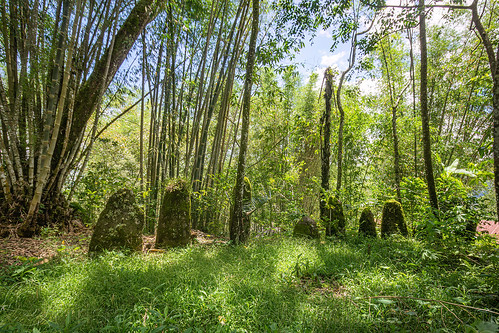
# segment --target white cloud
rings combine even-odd
[[[347,58],[346,60],[347,55],[345,51],[341,51],[341,52],[335,54],[329,55],[323,55],[321,58],[321,65],[327,67],[335,67],[342,68],[346,67],[347,63]]]
[[[330,32],[326,30],[322,30],[320,31],[319,31],[318,35],[322,37],[331,38],[332,38],[332,36]]]

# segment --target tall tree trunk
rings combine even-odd
[[[243,207],[243,198],[246,158],[248,143],[250,115],[251,97],[253,71],[256,55],[256,44],[259,27],[259,0],[252,0],[253,9],[252,16],[252,28],[247,59],[245,80],[243,96],[242,124],[239,156],[235,187],[234,189],[233,204],[231,212],[230,229],[230,240],[237,244],[246,242],[249,235],[245,234],[245,229],[250,230],[244,225],[247,221]]]
[[[427,88],[427,55],[425,7],[424,0],[419,0],[419,6],[420,36],[419,34],[421,53],[420,96],[420,101],[422,124],[423,148],[425,171],[430,202],[434,215],[438,218],[438,213],[439,209],[433,172],[431,149],[431,141],[429,125],[428,103]]]
[[[395,82],[392,81],[388,64],[388,60],[382,43],[380,45],[381,47],[384,63],[386,70],[387,81],[388,85],[392,118],[391,124],[392,126],[393,150],[394,164],[394,176],[396,192],[396,197],[397,201],[401,202],[401,193],[400,188],[401,176],[400,165],[399,142],[397,128],[397,114],[398,106],[403,96],[405,91],[408,87],[410,83],[400,92],[396,101],[395,98]]]
[[[397,108],[394,106],[392,106],[392,133],[393,139],[394,169],[395,183],[396,191],[396,195],[397,201],[401,202],[400,181],[401,183],[400,164],[400,160],[398,140],[397,127]]]
[[[488,58],[491,75],[493,82],[493,88],[492,92],[493,102],[493,153],[494,167],[494,184],[496,196],[496,206],[498,218],[499,221],[499,45],[497,46],[497,50],[495,51],[489,35],[482,23],[480,14],[477,7],[478,1],[474,0],[470,7],[472,11],[472,21],[477,30],[486,52]]]
[[[412,92],[412,99],[413,119],[416,119],[417,112],[416,111],[416,85],[415,74],[414,59],[413,48],[412,29],[408,29],[408,36],[410,47],[410,77]],[[417,126],[413,125],[414,129],[413,147],[414,151],[413,162],[414,160],[414,176],[418,178],[418,163],[417,154],[418,130]]]
[[[494,74],[493,93],[493,140],[494,162],[494,179],[495,183],[496,203],[497,214],[499,219],[499,69],[498,71],[499,66],[496,65],[495,76]],[[496,63],[499,63],[499,57],[498,58]],[[499,48],[497,54],[499,55]]]
[[[154,0],[141,0],[135,6],[126,20],[118,31],[115,37],[114,47],[107,50],[96,64],[94,69],[89,78],[78,92],[76,98],[73,125],[71,129],[70,142],[75,142],[80,135],[100,100],[101,91],[108,87],[138,37],[153,16],[154,12],[153,6]],[[109,69],[105,71],[109,61]]]
[[[84,0],[57,1],[57,7],[53,12],[47,9],[48,4],[35,1],[11,1],[6,7],[5,0],[0,7],[1,22],[0,32],[6,59],[7,91],[0,80],[0,118],[1,122],[0,155],[0,164],[5,167],[0,170],[1,189],[9,200],[12,190],[18,192],[16,208],[20,206],[18,216],[24,216],[23,228],[18,228],[22,234],[29,235],[52,218],[60,219],[56,212],[57,200],[62,199],[61,190],[66,178],[89,149],[82,153],[81,146],[88,121],[97,108],[104,93],[142,30],[153,16],[156,0],[141,0],[132,8],[124,21],[120,18],[123,1],[103,2],[94,10],[95,1],[91,1],[89,7]],[[43,218],[38,219],[38,209],[43,202],[47,208]],[[101,55],[106,35],[108,40],[106,52]],[[46,41],[48,33],[52,38]]]
[[[142,195],[144,192],[144,131],[144,123],[145,101],[145,91],[146,69],[146,40],[145,33],[143,30],[142,37],[142,61],[141,68],[142,72],[141,89],[141,96],[140,117],[139,140],[139,173],[140,191]],[[143,195],[140,196],[144,199]]]
[[[328,198],[327,193],[329,190],[329,181],[330,161],[331,149],[330,145],[331,129],[331,100],[333,93],[333,84],[334,76],[331,68],[326,69],[324,76],[325,78],[325,91],[324,95],[325,103],[325,109],[321,119],[321,131],[322,133],[321,138],[322,142],[321,147],[321,190],[319,207],[320,205],[320,218],[326,226],[326,235],[330,236],[332,232],[329,219]]]

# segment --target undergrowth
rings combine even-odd
[[[418,241],[399,238],[377,240],[348,237],[343,240],[311,241],[279,237],[255,240],[247,246],[220,245],[209,247],[194,246],[158,254],[137,254],[129,256],[116,252],[93,259],[63,254],[51,262],[40,265],[28,262],[22,267],[3,271],[0,286],[0,331],[9,332],[277,332],[367,332],[386,331],[495,332],[499,325],[498,247],[493,244],[478,244],[460,252],[435,249]]]

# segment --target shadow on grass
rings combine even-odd
[[[93,260],[89,259],[54,265],[36,278],[10,288],[11,294],[5,297],[0,323],[21,323],[27,328],[37,327],[46,330],[64,329],[86,331],[109,331],[113,332],[134,331],[184,331],[188,329],[198,329],[202,331],[333,331],[355,327],[357,331],[365,327],[355,318],[347,315],[348,309],[342,300],[307,294],[293,284],[296,263],[292,259],[298,257],[297,252],[313,253],[316,249],[307,242],[271,241],[261,240],[248,246],[220,246],[207,249],[196,247],[170,251],[165,254],[125,256],[119,253],[110,253]]]
[[[109,253],[95,259],[69,260],[54,264],[21,283],[0,289],[6,293],[0,297],[0,325],[20,323],[30,329],[37,327],[43,331],[124,332],[136,331],[147,332],[182,332],[190,330],[206,332],[246,331],[251,332],[353,332],[400,329],[428,328],[426,314],[413,315],[412,307],[396,306],[355,300],[356,296],[371,296],[393,294],[432,297],[440,287],[432,288],[430,284],[441,285],[442,277],[424,273],[423,249],[408,241],[373,240],[363,239],[330,240],[325,243],[279,238],[270,240],[258,240],[247,246],[233,246],[191,247],[169,251],[163,254],[136,255],[126,256],[120,253]]]

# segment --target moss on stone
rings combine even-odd
[[[335,197],[330,197],[326,206],[328,221],[324,221],[326,229],[326,236],[331,236],[340,234],[345,234],[345,228],[346,222],[341,201]]]
[[[367,206],[362,212],[361,215],[359,222],[359,235],[361,235],[373,237],[377,237],[376,226],[373,213],[371,211]]]
[[[319,230],[318,230],[316,222],[311,218],[307,216],[303,216],[301,220],[297,222],[294,228],[293,232],[293,236],[296,237],[305,237],[315,239],[319,239],[320,237]]]
[[[142,251],[142,232],[144,221],[143,214],[137,205],[132,191],[128,189],[122,189],[110,197],[95,226],[91,239],[89,247],[89,254],[100,252],[107,250],[123,250]]]
[[[403,209],[400,203],[393,199],[385,202],[383,209],[381,227],[381,236],[384,238],[392,234],[399,233],[404,236],[408,236],[408,232],[405,220]]]
[[[165,248],[189,245],[190,241],[191,215],[191,209],[190,192],[186,181],[181,179],[175,179],[166,188],[164,192],[156,233],[156,248]]]

